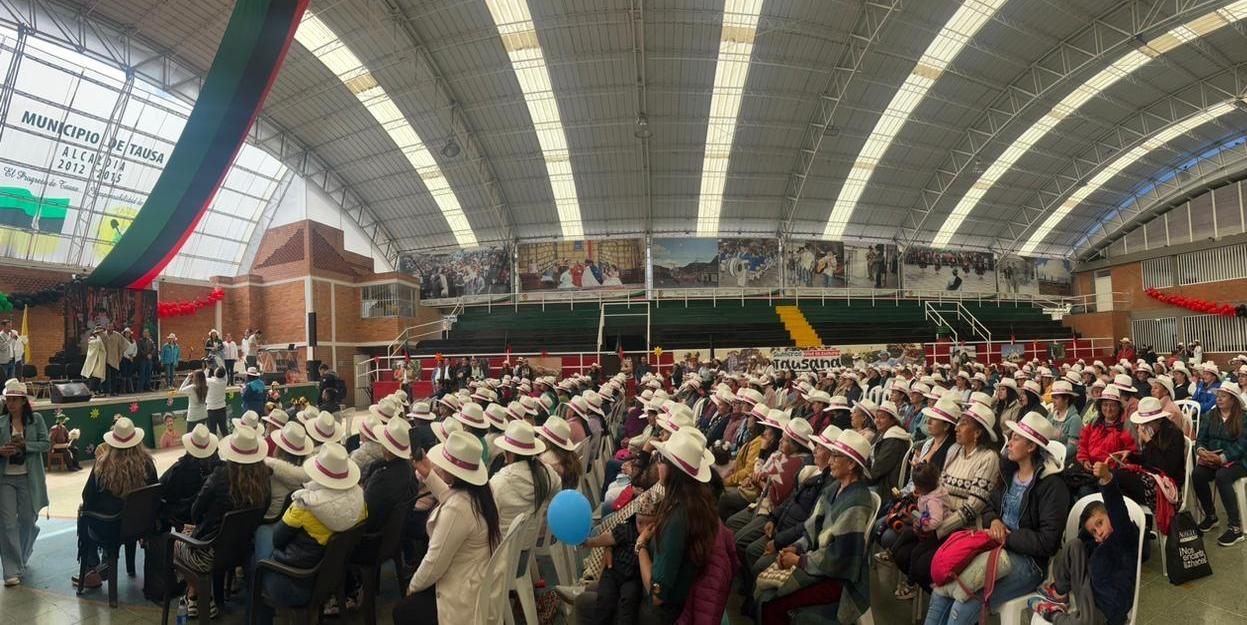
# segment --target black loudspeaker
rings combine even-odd
[[[318,343],[317,338],[317,314],[314,312],[308,312],[307,317],[308,343],[309,347],[316,347]]]
[[[79,403],[88,401],[93,395],[86,385],[80,382],[70,382],[52,384],[50,389],[51,401],[54,404],[69,403]]]
[[[315,359],[306,361],[306,370],[308,381],[317,382],[321,380],[319,369],[322,361],[318,359]]]

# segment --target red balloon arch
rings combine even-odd
[[[1155,288],[1149,288],[1144,291],[1149,297],[1166,304],[1183,308],[1196,312],[1227,317],[1247,317],[1247,304],[1236,305],[1216,302],[1178,295],[1166,294]]]
[[[191,315],[206,307],[216,304],[224,299],[224,291],[220,288],[215,288],[206,295],[192,300],[168,302],[158,302],[157,307],[157,316],[162,319],[171,317]]]

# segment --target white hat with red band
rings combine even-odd
[[[333,414],[327,411],[320,411],[316,418],[308,420],[305,425],[308,435],[314,440],[321,443],[328,443],[341,441],[345,428],[344,424],[337,422]]]
[[[272,440],[277,447],[293,455],[300,457],[310,455],[314,450],[314,442],[308,438],[304,426],[296,422],[289,422],[281,430],[273,435]]]
[[[1019,420],[1006,422],[1006,426],[1014,432],[1046,450],[1049,443],[1060,435],[1060,431],[1045,417],[1037,412],[1029,412]]]
[[[457,419],[446,419],[442,421],[432,423],[430,427],[437,439],[441,442],[445,442],[450,433],[457,431],[463,431],[463,426]]]
[[[143,442],[145,434],[144,429],[136,427],[131,419],[127,417],[118,417],[112,425],[111,430],[103,435],[103,439],[110,447],[123,449],[133,447]]]
[[[355,463],[350,461],[348,453],[343,446],[335,442],[331,442],[323,445],[315,456],[311,457],[304,461],[303,467],[312,481],[332,490],[345,490],[357,486],[360,476],[360,468]],[[480,455],[479,450],[476,458],[479,463]]]
[[[690,429],[686,429],[675,433],[666,441],[653,441],[652,444],[659,453],[673,465],[699,482],[706,483],[710,481],[711,466],[714,462],[713,454],[705,448],[705,438],[698,432]]]
[[[192,457],[201,459],[210,457],[217,451],[219,442],[218,437],[210,432],[204,424],[200,423],[195,426],[191,431],[181,437],[182,442],[185,449]]]
[[[222,460],[239,464],[254,464],[262,461],[268,455],[268,441],[260,437],[256,431],[250,428],[238,428],[230,435],[221,440],[218,453]]]
[[[433,464],[457,478],[474,485],[480,486],[488,483],[488,470],[482,460],[483,445],[477,436],[461,431],[451,433],[445,442],[434,447],[429,451],[428,456]]]
[[[572,438],[570,426],[565,420],[557,416],[550,416],[540,428],[536,428],[537,434],[554,445],[562,449],[569,451],[575,451],[576,445]]]
[[[849,458],[861,467],[864,475],[869,478],[869,461],[871,450],[871,444],[865,437],[853,430],[842,431],[829,447],[831,451],[845,456]]]
[[[534,426],[526,421],[520,420],[515,420],[508,423],[505,432],[493,440],[493,444],[500,449],[522,456],[537,456],[546,450],[545,442],[537,438]]]
[[[375,440],[390,453],[397,457],[407,459],[411,459],[410,425],[405,419],[393,419],[384,423],[378,423],[372,427],[370,433]]]
[[[1152,397],[1145,397],[1139,401],[1137,409],[1130,417],[1130,421],[1135,424],[1143,424],[1169,417],[1160,400]]]

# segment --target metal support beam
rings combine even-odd
[[[867,0],[860,5],[857,17],[840,56],[832,68],[827,83],[807,124],[800,148],[795,156],[778,215],[783,220],[778,224],[777,235],[782,238],[790,235],[793,220],[797,210],[806,181],[838,109],[849,86],[858,74],[863,59],[877,41],[879,34],[892,15],[897,12],[901,4],[900,0],[891,0],[887,2],[874,2]]]
[[[964,172],[970,171],[977,175],[983,151],[1007,130],[1016,133],[1013,127],[1018,120],[1031,118],[1031,108],[1068,86],[1070,80],[1103,65],[1105,60],[1138,46],[1138,37],[1146,33],[1165,30],[1227,4],[1229,0],[1128,0],[1094,19],[1033,63],[1007,87],[973,124],[963,132],[961,138],[920,192],[919,201],[897,232],[897,237],[905,247],[914,244],[936,207],[958,182]]]

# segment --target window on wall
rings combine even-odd
[[[191,105],[139,80],[128,88],[122,70],[30,35],[12,76],[6,75],[16,49],[17,33],[0,28],[0,78],[13,89],[9,110],[0,123],[0,256],[43,262],[94,267],[109,253],[145,202],[169,158],[190,114]],[[163,275],[204,279],[213,275],[235,275],[266,206],[275,195],[288,169],[270,155],[251,145],[243,145],[208,210]]]
[[[1142,272],[1142,283],[1144,288],[1164,288],[1174,286],[1173,265],[1173,257],[1166,257],[1147,259],[1141,262]]]
[[[1247,243],[1214,248],[1181,254],[1176,257],[1177,261],[1179,284],[1184,285],[1247,278]]]
[[[1213,315],[1194,315],[1183,318],[1183,331],[1185,342],[1199,340],[1205,352],[1247,352],[1247,319],[1235,317],[1224,317]]]
[[[1131,321],[1131,335],[1136,345],[1151,345],[1158,353],[1167,353],[1179,342],[1177,328],[1177,321],[1175,317],[1155,319],[1136,319]]]
[[[418,293],[417,289],[402,283],[392,283],[390,284],[374,285],[361,287],[361,318],[386,318],[401,317],[410,318],[415,317]]]

